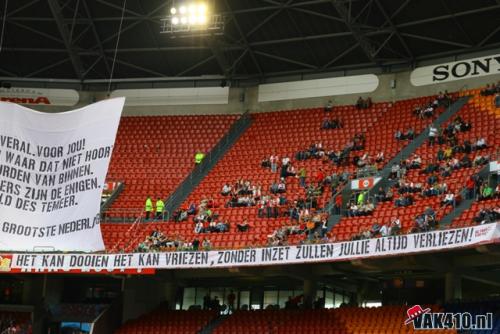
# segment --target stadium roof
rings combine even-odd
[[[160,20],[168,14],[173,1],[157,0],[127,0],[126,7],[113,78],[207,77],[263,81],[270,77],[284,75],[299,75],[370,68],[385,72],[414,66],[417,61],[492,49],[500,46],[500,0],[303,0],[211,0],[218,13],[224,14],[226,23],[223,35],[181,37],[160,33]],[[0,53],[0,76],[7,77],[73,79],[82,81],[109,79],[122,11],[123,0],[17,0],[8,2],[3,47]]]

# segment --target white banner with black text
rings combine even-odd
[[[32,110],[16,104],[0,102],[0,249],[6,251],[83,251],[88,252],[104,250],[104,246],[99,223],[99,216],[101,195],[124,103],[124,97],[102,101],[76,110],[59,113],[45,113]]]
[[[158,253],[100,254],[5,254],[0,256],[1,263],[0,271],[16,273],[29,272],[96,272],[101,273],[116,272],[128,270],[165,269],[210,268],[274,265],[343,261],[375,257],[396,256],[424,252],[449,250],[500,242],[500,223],[492,223],[483,225],[454,229],[353,241],[332,243],[243,249],[230,250],[194,251],[182,251]]]

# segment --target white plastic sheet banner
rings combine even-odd
[[[74,273],[88,272],[105,273],[131,270],[164,269],[213,268],[273,265],[284,265],[304,263],[346,261],[357,259],[391,256],[400,256],[416,253],[451,250],[500,242],[500,224],[493,223],[463,228],[442,230],[424,233],[410,234],[354,241],[332,243],[228,250],[196,251],[182,251],[158,253],[97,254],[0,254],[0,271],[13,273],[34,272],[44,273],[48,272],[59,273],[63,272]]]
[[[60,113],[42,113],[12,103],[0,102],[0,249],[10,251],[29,251],[46,250],[69,251],[98,251],[104,248],[99,222],[99,216],[101,195],[124,103],[124,97],[102,101],[76,110]]]

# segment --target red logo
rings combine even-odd
[[[366,179],[362,179],[358,180],[358,185],[359,189],[365,189],[373,187],[374,181],[374,179],[372,178],[364,178]]]
[[[406,325],[414,321],[414,319],[422,315],[422,314],[431,312],[431,310],[430,308],[422,309],[423,308],[419,305],[415,305],[408,309],[407,312],[408,319],[405,320],[405,325]]]

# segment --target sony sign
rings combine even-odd
[[[415,86],[420,86],[447,82],[496,74],[500,74],[500,54],[487,56],[472,59],[468,59],[459,61],[442,64],[416,68],[411,74],[410,79],[411,83]]]

